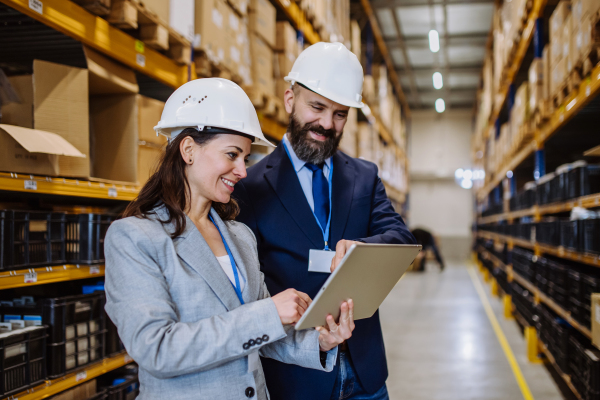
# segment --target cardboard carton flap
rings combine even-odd
[[[83,46],[89,72],[89,95],[104,94],[135,94],[139,92],[139,88],[134,71],[116,62],[85,46]]]
[[[31,153],[40,153],[57,155],[84,158],[87,156],[78,150],[66,140],[60,136],[56,134],[44,131],[20,127],[12,125],[0,124],[0,129],[4,131],[20,144],[24,148]]]

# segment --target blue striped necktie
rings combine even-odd
[[[324,163],[317,165],[306,163],[305,166],[313,172],[312,181],[312,190],[314,205],[314,212],[324,232],[328,221],[330,208],[329,189],[328,182],[323,172]]]

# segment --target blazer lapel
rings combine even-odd
[[[174,245],[178,255],[182,259],[192,268],[201,275],[217,296],[221,300],[228,310],[233,310],[241,305],[236,293],[228,277],[221,267],[214,254],[190,218],[186,216],[186,228],[183,234],[174,240]],[[219,217],[218,222],[222,223],[219,227],[225,235],[227,231]],[[232,250],[236,262],[240,259],[239,254],[236,257]]]
[[[316,221],[313,213],[308,203],[292,164],[283,147],[281,143],[269,157],[266,171],[264,176],[279,198],[283,205],[299,227],[317,248],[323,248],[323,234]]]
[[[339,152],[336,152],[332,159],[333,167],[332,199],[331,203],[332,205],[331,238],[331,243],[334,244],[341,240],[343,236],[347,222],[352,202],[354,187],[356,176],[356,172],[353,166],[349,164]]]
[[[246,285],[242,293],[242,297],[245,303],[255,301],[257,297],[257,293],[255,290],[259,284],[259,278],[257,273],[248,269],[243,256],[238,247],[237,243],[239,243],[236,236],[230,232],[227,226],[221,219],[215,210],[211,208],[211,215],[222,233],[228,245],[236,263],[241,273],[244,277],[246,281]],[[234,289],[234,293],[237,300],[237,296]],[[228,282],[230,283],[229,278],[227,278]],[[232,285],[229,286],[233,289]],[[253,251],[256,249],[250,249]]]

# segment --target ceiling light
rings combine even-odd
[[[461,179],[463,177],[464,171],[462,168],[460,168],[455,171],[455,178],[457,179]]]
[[[430,30],[429,33],[429,42],[430,50],[435,53],[439,51],[440,47],[439,39],[439,35],[437,31],[435,30]]]
[[[470,189],[472,188],[473,184],[472,180],[464,179],[463,179],[460,184],[462,188],[466,189]]]
[[[443,113],[445,110],[445,103],[443,99],[439,98],[435,101],[435,108],[438,113]]]
[[[435,72],[433,75],[433,84],[434,88],[439,90],[440,89],[443,87],[443,78],[441,73],[439,72]]]
[[[509,178],[509,179],[513,177],[513,172],[509,170],[506,174],[507,178]]]

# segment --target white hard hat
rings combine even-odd
[[[255,137],[255,144],[270,146],[276,147],[266,139],[263,133],[254,107],[246,93],[234,82],[220,78],[205,78],[190,81],[178,88],[169,98],[165,104],[160,120],[154,129],[157,133],[173,138],[185,128],[196,128],[201,131],[210,128],[218,128]]]
[[[341,43],[318,42],[302,52],[297,59],[288,75],[284,80],[293,84],[297,83],[322,96],[335,102],[346,106],[360,108],[364,106],[362,102],[363,70],[358,58]]]

